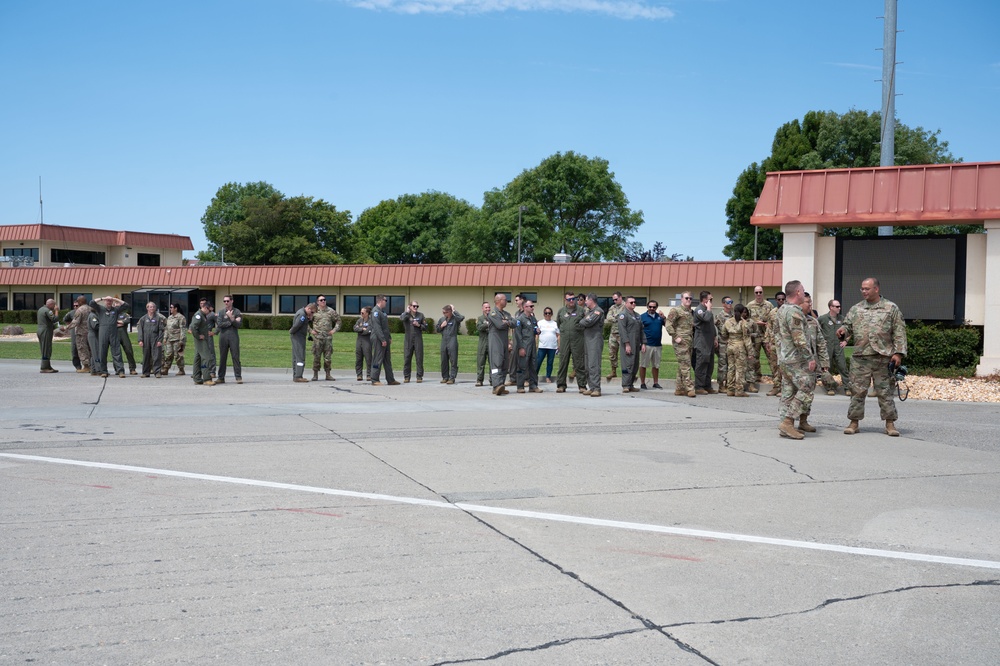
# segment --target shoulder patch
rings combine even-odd
[[[620,319],[624,320],[625,319],[625,315],[620,313],[619,318]]]
[[[377,312],[373,312],[372,315],[377,318],[378,316],[379,318],[379,313]]]
[[[200,313],[199,315],[195,315],[195,319],[200,319],[201,317]]]
[[[306,317],[304,316],[303,315],[300,319],[300,321],[306,321]]]

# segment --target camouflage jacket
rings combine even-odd
[[[619,333],[617,323],[619,317],[626,309],[624,301],[616,305],[612,305],[607,311],[605,321],[605,323],[612,324],[610,331],[612,336],[618,337]]]
[[[715,314],[715,324],[720,340],[720,344],[726,344],[726,339],[723,332],[726,322],[734,317],[734,313],[726,313],[724,309]]]
[[[906,355],[907,346],[905,322],[897,305],[881,297],[878,302],[871,304],[864,300],[852,307],[845,318],[843,328],[846,332],[848,340],[853,340],[855,355],[873,355],[890,356],[894,354]]]
[[[734,316],[730,316],[723,326],[723,331],[721,335],[722,340],[728,344],[736,346],[740,344],[744,344],[749,352],[752,353],[751,333],[753,326],[751,322],[747,320],[737,320]]]
[[[694,330],[694,317],[692,311],[682,305],[671,308],[667,315],[665,327],[672,343],[676,337],[691,342],[693,338]]]
[[[813,358],[817,364],[817,370],[824,368],[829,368],[830,364],[828,349],[825,338],[822,334],[820,325],[817,319],[806,314],[806,335]]]
[[[798,365],[807,364],[810,360],[814,360],[814,356],[809,344],[806,332],[806,322],[807,316],[799,306],[787,303],[778,310],[778,326],[776,350],[778,359],[780,365]]]
[[[324,308],[317,308],[313,316],[312,323],[312,327],[314,336],[326,337],[340,330],[341,324],[341,318],[335,309],[329,307]]]
[[[755,340],[765,334],[766,330],[758,322],[762,321],[766,323],[768,320],[768,316],[774,307],[769,301],[765,300],[758,305],[756,299],[751,301],[746,306],[750,313],[750,319],[756,325],[754,331],[752,331],[752,336]]]
[[[169,316],[167,319],[165,335],[165,341],[172,342],[183,342],[185,339],[185,333],[187,322],[183,314],[178,313]]]

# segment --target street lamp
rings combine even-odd
[[[517,252],[518,258],[517,263],[522,263],[521,246],[521,236],[522,218],[522,214],[528,210],[526,205],[519,206],[518,225],[518,239]]]

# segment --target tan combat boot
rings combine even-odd
[[[318,377],[319,372],[318,370],[314,370],[313,376],[311,380],[312,381],[318,381],[319,379],[319,375]]]
[[[894,421],[890,420],[885,420],[885,431],[887,435],[892,437],[896,437],[900,436],[900,434],[894,425]]]
[[[785,417],[779,426],[779,432],[780,436],[796,440],[800,440],[804,439],[804,435],[802,433],[795,429],[792,417]]]
[[[768,397],[772,397],[780,395],[781,391],[780,385],[774,385],[770,391],[766,394]]]
[[[183,366],[178,366],[178,371],[175,376],[183,376],[186,374]]]
[[[696,393],[695,389],[691,388],[686,392],[686,396],[688,397],[695,398],[697,395],[697,391]]]
[[[617,377],[616,367],[612,367],[611,372],[606,378],[607,381],[611,381],[613,379]]]
[[[729,397],[735,397],[736,394],[734,390],[727,390],[725,394]]]
[[[746,389],[747,394],[748,393],[758,393],[759,390],[757,385],[755,384],[749,384]]]
[[[325,373],[325,381],[335,381],[335,380],[332,376],[330,370],[326,370]]]
[[[807,415],[802,414],[800,417],[798,428],[799,431],[812,433],[816,432],[816,428],[807,422]]]
[[[860,431],[859,420],[851,420],[849,426],[843,430],[844,434],[851,435],[856,434]]]

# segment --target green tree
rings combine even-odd
[[[796,119],[783,125],[776,131],[771,154],[761,164],[753,163],[739,175],[731,197],[726,205],[728,243],[722,252],[730,258],[748,260],[754,258],[754,229],[750,224],[750,219],[763,186],[766,172],[807,169],[821,169],[878,166],[880,159],[881,113],[852,110],[843,114],[827,111],[809,111],[800,122]],[[912,128],[897,122],[895,133],[896,165],[953,163],[957,161],[948,150],[948,143],[939,139],[940,131],[929,132],[921,127]],[[781,231],[760,229],[757,235],[757,259],[782,258]],[[894,227],[894,235],[939,233],[969,233],[981,230],[981,225],[920,227]],[[877,228],[827,228],[825,235],[875,236]]]
[[[214,220],[212,245],[208,252],[198,254],[200,259],[221,258],[224,247],[226,261],[244,265],[281,265],[342,263],[352,256],[351,214],[323,201],[304,196],[286,197],[266,183],[255,183],[248,187],[229,183],[221,189],[203,219]],[[210,226],[206,221],[206,236]]]
[[[222,260],[229,249],[227,232],[232,224],[242,222],[246,217],[246,211],[244,207],[244,200],[251,197],[269,197],[273,195],[283,196],[278,190],[268,183],[261,181],[244,184],[230,182],[219,188],[201,219],[208,242],[208,249],[197,253],[198,261],[218,261]]]
[[[448,244],[449,258],[453,261],[518,261],[518,229],[520,225],[521,257],[524,261],[550,261],[553,255],[565,249],[572,261],[620,260],[624,258],[632,235],[643,222],[642,211],[631,211],[624,193],[605,159],[588,157],[571,152],[551,155],[533,169],[525,170],[501,190],[495,189],[485,193],[481,215],[455,226]]]
[[[467,202],[445,193],[432,191],[419,194],[405,194],[394,200],[385,200],[361,213],[354,227],[358,260],[377,263],[393,264],[445,263],[446,259],[445,246],[454,224],[477,214],[476,208]]]

